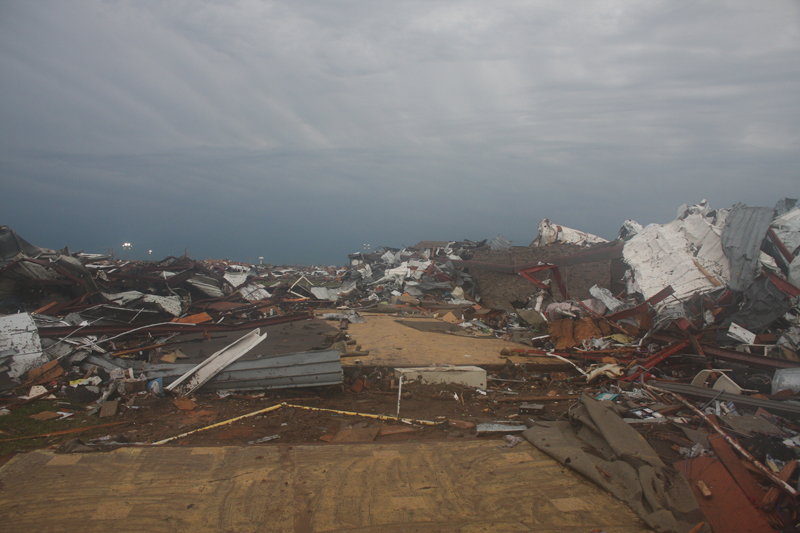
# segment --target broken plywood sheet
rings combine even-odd
[[[127,306],[140,304],[144,307],[151,308],[155,308],[179,318],[182,313],[182,303],[180,297],[176,296],[160,296],[151,294],[147,294],[137,291],[127,291],[118,293],[102,293],[103,297],[110,302],[114,303],[121,306]]]
[[[577,343],[573,335],[574,333],[574,321],[569,318],[556,320],[548,322],[548,331],[552,341],[555,345],[556,350],[563,350],[574,347]]]
[[[592,318],[587,317],[582,319],[576,320],[573,329],[573,339],[577,344],[581,344],[586,340],[590,340],[594,338],[599,338],[603,337],[603,333],[601,330]]]
[[[455,442],[292,446],[225,447],[188,450],[184,447],[122,449],[107,453],[58,456],[38,451],[14,457],[0,468],[0,479],[5,489],[0,495],[0,510],[8,531],[44,531],[63,530],[102,533],[109,531],[190,531],[200,533],[226,531],[253,533],[264,530],[265,515],[269,519],[269,531],[336,531],[341,533],[421,531],[502,533],[515,532],[612,531],[616,533],[644,533],[648,530],[625,505],[570,471],[561,472],[561,466],[529,446],[532,461],[516,462],[505,459],[508,454],[496,448],[497,442]],[[581,499],[590,510],[561,512],[551,500]],[[43,491],[37,472],[44,468],[57,481]],[[42,467],[54,458],[68,461]],[[116,505],[123,509],[117,514],[108,511]],[[169,482],[153,483],[154,475]]]

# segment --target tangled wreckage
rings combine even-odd
[[[27,242],[8,227],[0,227],[0,388],[3,405],[1,423],[22,408],[51,398],[53,424],[79,416],[115,420],[115,431],[124,431],[126,422],[147,420],[149,402],[173,402],[185,411],[205,394],[270,404],[195,420],[178,435],[157,432],[108,438],[106,424],[88,424],[31,436],[7,426],[3,442],[31,440],[67,451],[91,451],[108,447],[166,444],[257,416],[310,416],[326,411],[368,423],[295,436],[297,441],[347,442],[357,432],[357,442],[406,433],[429,440],[447,436],[505,438],[508,447],[530,444],[625,502],[652,529],[658,531],[792,531],[799,526],[797,457],[800,452],[800,205],[786,198],[773,207],[738,206],[714,210],[705,202],[680,208],[675,221],[645,226],[627,220],[614,242],[543,219],[530,246],[517,246],[501,236],[485,241],[424,242],[402,249],[385,247],[349,255],[347,267],[277,267],[175,257],[155,262],[123,261],[109,256],[42,249]],[[450,365],[412,364],[385,356],[355,339],[358,328],[383,319],[444,345],[458,341],[484,346],[503,340],[492,361],[471,361],[472,366]],[[253,442],[293,439],[279,424],[273,433]],[[427,397],[415,411],[410,407],[423,390]],[[431,398],[451,402],[441,412]],[[328,407],[308,407],[311,399]]]

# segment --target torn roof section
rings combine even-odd
[[[623,250],[623,256],[626,263],[631,266],[638,289],[646,298],[650,298],[666,287],[671,285],[677,298],[683,299],[695,293],[709,292],[728,282],[730,275],[729,262],[723,251],[721,239],[722,227],[716,224],[717,220],[714,216],[707,218],[700,210],[690,210],[687,216],[664,225],[650,224],[626,243]]]
[[[726,219],[721,238],[722,247],[729,261],[730,267],[730,276],[728,284],[732,290],[743,291],[751,285],[759,271],[758,261],[762,244],[773,217],[774,209],[766,207],[752,207],[739,204],[731,209]]]
[[[513,242],[511,240],[507,239],[500,234],[488,243],[490,248],[494,251],[501,250],[506,250],[512,247]]]
[[[17,235],[15,231],[7,226],[0,226],[0,260],[4,263],[13,261],[21,257],[26,257],[37,258],[44,254],[56,254],[53,250],[40,248],[31,244]]]

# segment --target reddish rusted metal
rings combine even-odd
[[[551,263],[540,263],[523,269],[519,269],[518,273],[523,277],[538,287],[545,289],[549,288],[548,286],[532,276],[533,273],[549,270],[551,270],[554,278],[564,299],[569,300],[567,289],[560,274],[558,266]]]
[[[605,316],[605,318],[612,321],[616,321],[636,315],[641,314],[649,310],[651,306],[655,305],[674,293],[674,289],[670,286],[668,286],[664,289],[663,289],[644,302],[632,308],[627,309]]]
[[[787,263],[791,263],[793,261],[794,257],[791,252],[780,239],[772,228],[769,228],[767,234],[778,250],[783,256]]]
[[[789,296],[793,298],[797,297],[800,293],[800,288],[797,287],[775,274],[764,269],[764,272],[770,279],[775,286],[780,290]]]
[[[701,344],[705,357],[742,364],[753,367],[771,370],[782,368],[795,368],[800,367],[800,363],[788,360],[755,355],[721,348],[705,344]],[[667,343],[680,341],[682,339],[663,333],[656,333],[651,336],[654,341]]]
[[[622,381],[633,381],[650,369],[667,358],[677,353],[690,344],[690,340],[684,340],[684,341],[676,343],[653,355],[640,365],[639,366],[643,368],[632,375],[619,379]]]

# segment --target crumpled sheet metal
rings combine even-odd
[[[611,402],[595,400],[583,394],[580,405],[573,413],[573,422],[540,422],[523,433],[523,437],[543,452],[580,473],[630,506],[650,528],[661,533],[686,533],[705,519],[690,486],[681,472],[667,467],[643,437],[622,420]],[[710,533],[710,528],[706,525],[698,531]]]
[[[573,244],[583,246],[608,242],[607,240],[595,235],[554,224],[549,219],[545,218],[539,223],[538,230],[538,235],[532,244],[539,247],[555,243]]]
[[[788,281],[796,286],[800,286],[800,255],[798,255],[790,264],[789,268]]]
[[[10,262],[22,257],[28,257],[37,258],[42,255],[50,255],[55,254],[55,250],[43,249],[28,242],[17,235],[15,231],[7,226],[0,226],[0,263]]]
[[[493,251],[506,250],[512,247],[513,243],[511,240],[507,239],[501,235],[499,235],[487,243]]]
[[[555,302],[548,305],[545,310],[546,317],[551,320],[559,318],[563,316],[587,316],[587,306],[590,310],[599,315],[603,315],[606,311],[606,305],[600,300],[595,298],[591,298],[582,301],[583,305],[570,301],[564,302]]]
[[[761,277],[751,284],[742,294],[742,303],[739,310],[722,321],[717,332],[717,343],[723,346],[734,344],[734,340],[727,335],[728,329],[733,322],[756,334],[764,333],[769,326],[788,311],[792,307],[789,297],[773,284],[769,277]]]
[[[243,285],[247,282],[248,277],[248,273],[238,272],[226,272],[223,277],[235,288],[239,287]]]
[[[149,294],[145,294],[138,291],[128,291],[114,294],[106,293],[101,294],[107,300],[121,306],[129,306],[139,304],[155,307],[178,318],[182,313],[182,304],[181,299],[177,296],[161,296]]]
[[[613,312],[624,305],[624,303],[614,297],[612,293],[608,289],[599,287],[596,284],[589,289],[590,294],[596,299],[602,301],[609,311]]]
[[[682,220],[676,220],[664,225],[650,224],[641,232],[626,242],[623,251],[623,260],[633,268],[636,287],[646,298],[650,298],[667,286],[672,286],[678,299],[683,299],[695,293],[703,293],[713,291],[719,287],[707,277],[703,269],[722,283],[727,283],[730,277],[729,262],[723,251],[721,237],[722,229],[710,222],[700,214],[691,214]]]
[[[16,380],[29,370],[43,365],[50,360],[43,352],[36,325],[30,314],[20,313],[0,317],[0,362],[9,368],[7,372],[9,377]]]
[[[357,288],[357,281],[351,280],[338,287],[310,287],[309,290],[317,299],[335,302],[343,295],[347,295]]]
[[[762,243],[765,237],[774,213],[773,208],[736,205],[728,214],[721,238],[722,246],[730,266],[730,278],[728,284],[731,289],[738,291],[745,290],[754,280],[758,272],[758,262]]]
[[[242,297],[249,301],[258,301],[268,299],[272,297],[272,294],[267,291],[263,286],[256,283],[252,283],[238,289],[238,291]]]
[[[780,240],[789,251],[793,253],[800,247],[800,207],[794,207],[794,208],[773,220],[771,226]]]

